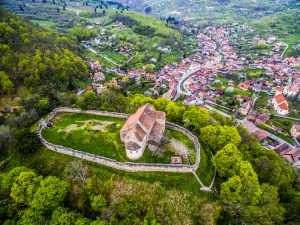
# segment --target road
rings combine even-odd
[[[282,54],[281,53],[281,58],[283,58],[286,51],[288,50],[289,46],[288,44],[281,42],[277,44],[281,45],[279,46],[286,46],[286,47]]]
[[[277,136],[269,132],[258,127],[246,118],[242,120],[236,119],[237,123],[242,125],[251,133],[255,132],[253,131],[261,130],[267,133],[269,137],[270,137],[275,140],[281,143],[285,143],[292,147],[296,147],[298,146],[294,146]],[[205,103],[205,107],[206,107],[210,110],[214,111],[228,118],[231,118],[231,115],[230,115],[212,107],[206,104]]]
[[[175,97],[173,99],[174,101],[178,100],[181,95],[189,95],[191,94],[187,91],[184,91],[183,88],[184,83],[190,76],[199,71],[204,67],[211,66],[220,63],[222,59],[222,57],[219,53],[218,60],[208,63],[201,67],[199,67],[191,71],[187,71],[189,72],[183,76],[182,77],[178,83]]]

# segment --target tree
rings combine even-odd
[[[154,103],[155,109],[159,111],[165,111],[165,110],[167,106],[171,101],[169,99],[163,98],[157,98]]]
[[[98,104],[98,99],[96,95],[93,91],[87,91],[83,97],[79,102],[79,106],[84,109],[93,109],[97,108]]]
[[[15,181],[16,178],[23,172],[30,172],[31,170],[25,167],[16,167],[14,168],[7,173],[2,180],[2,188],[5,189],[11,189],[12,186]]]
[[[87,166],[85,165],[83,161],[79,160],[73,160],[70,164],[70,166],[66,169],[68,174],[69,174],[69,178],[79,180],[82,185],[85,185],[86,183],[86,179],[87,179],[89,174],[89,170]]]
[[[34,171],[30,171],[26,172],[21,172],[14,182],[11,189],[10,195],[15,202],[19,204],[28,205],[31,201],[39,185],[42,180],[42,176],[37,176]]]
[[[93,197],[92,198],[91,205],[92,209],[99,212],[103,210],[106,205],[106,202],[105,198],[101,195],[97,195]]]
[[[69,210],[65,208],[61,207],[57,207],[52,214],[51,219],[51,225],[73,225],[79,216],[79,215],[74,212],[69,212]]]
[[[64,200],[67,194],[69,189],[69,185],[66,181],[62,181],[58,178],[57,177],[49,176],[44,179],[40,184],[40,186],[37,190],[31,203],[30,202],[31,207],[37,210],[48,212],[53,210],[60,206],[61,204]]]
[[[230,143],[225,146],[222,150],[218,151],[216,155],[213,158],[213,163],[217,170],[220,176],[223,177],[227,178],[239,174],[240,169],[243,162],[242,157],[236,146]]]
[[[198,133],[200,133],[200,129],[205,126],[208,125],[208,121],[209,115],[208,111],[204,109],[200,109],[197,107],[193,107],[183,113],[183,119],[182,119],[185,126]]]
[[[6,151],[9,146],[13,144],[13,140],[11,132],[9,127],[7,126],[0,126],[0,142],[2,146],[0,147],[2,147],[2,151],[0,152],[1,156],[5,155],[7,153]]]
[[[27,224],[34,225],[38,225],[45,224],[45,220],[44,216],[43,216],[41,211],[30,208],[26,208],[22,213],[21,219],[18,222],[18,224],[23,225],[29,225]]]
[[[254,170],[252,166],[249,162],[245,162],[241,164],[240,169],[241,167],[239,175],[242,181],[243,185],[243,203],[246,204],[251,204],[253,205],[258,204],[259,200],[260,197],[262,192],[261,191],[257,175]]]
[[[152,7],[150,6],[146,6],[144,10],[146,13],[147,14],[151,13],[152,11]]]
[[[256,171],[259,178],[260,182],[267,183],[271,184],[284,189],[289,188],[294,181],[296,176],[294,170],[290,166],[285,163],[284,159],[277,155],[275,152],[271,151],[264,150],[264,154],[255,159],[253,164],[254,166],[255,171]]]
[[[246,206],[244,212],[243,216],[243,220],[248,224],[281,224],[284,218],[283,214],[284,214],[285,211],[283,207],[279,202],[279,197],[277,192],[278,190],[276,187],[268,184],[262,184],[261,186],[262,194],[259,201],[259,204],[254,206],[252,205]]]
[[[132,97],[130,101],[130,105],[132,108],[132,112],[134,112],[141,107],[148,103],[152,104],[155,101],[150,97],[145,97],[144,95],[140,94],[135,94],[133,98]]]
[[[161,62],[163,58],[163,54],[160,50],[159,55],[157,61],[160,62]]]
[[[146,71],[149,73],[153,73],[154,71],[155,65],[151,64],[147,64],[146,67]]]
[[[169,121],[176,122],[180,123],[182,121],[182,117],[185,110],[185,107],[181,106],[179,106],[175,103],[174,102],[170,102],[167,106],[165,110],[166,113],[168,118],[171,120]]]
[[[212,126],[210,125],[203,128],[201,128],[200,135],[199,137],[202,142],[203,143],[207,145],[212,151],[216,152],[224,147],[228,144],[231,143],[237,146],[241,143],[241,138],[236,128],[228,126]]]
[[[10,81],[9,77],[4,71],[0,71],[0,94],[10,94],[14,92],[14,84]]]
[[[36,134],[37,133],[31,132],[30,128],[23,128],[25,129],[20,129],[15,133],[14,138],[15,142],[14,146],[14,150],[18,153],[25,154],[30,154],[36,152],[40,145],[40,142]]]
[[[47,98],[41,98],[37,103],[35,107],[38,113],[38,114],[43,115],[49,112],[51,108],[50,107],[49,99]]]

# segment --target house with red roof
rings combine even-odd
[[[238,88],[239,88],[246,91],[249,90],[250,87],[251,86],[245,83],[241,82],[238,84]]]
[[[137,160],[142,156],[147,145],[156,146],[160,143],[161,139],[163,136],[165,130],[166,114],[160,111],[156,111],[149,105],[151,104],[146,104],[146,105],[137,110],[137,112],[131,115],[125,123],[120,132],[120,136],[125,145],[127,157],[132,160]]]
[[[289,112],[289,108],[287,100],[285,99],[282,93],[277,93],[274,97],[272,101],[272,104],[276,112],[281,115],[287,115]]]

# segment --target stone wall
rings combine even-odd
[[[166,126],[170,128],[183,133],[191,139],[194,143],[197,157],[196,158],[196,162],[194,165],[174,164],[145,163],[123,162],[119,162],[115,160],[101,156],[85,152],[80,151],[62,146],[53,144],[44,139],[42,135],[42,130],[47,127],[47,122],[52,120],[58,113],[79,113],[105,116],[128,119],[128,114],[100,111],[90,110],[84,111],[80,109],[70,108],[56,108],[51,112],[46,120],[42,119],[39,121],[39,125],[37,129],[37,133],[40,140],[44,146],[53,151],[72,156],[82,159],[101,164],[105,166],[111,167],[117,169],[130,172],[141,172],[145,171],[150,172],[180,172],[184,173],[196,171],[199,166],[200,162],[200,144],[197,137],[188,130],[175,124],[168,122],[167,121]]]

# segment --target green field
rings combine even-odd
[[[125,147],[119,136],[119,132],[125,121],[124,119],[100,116],[84,114],[68,113],[64,113],[56,116],[53,120],[53,126],[44,130],[43,133],[43,137],[48,141],[52,143],[95,154],[114,159],[121,162],[125,162],[130,160],[126,157]],[[181,133],[171,129],[166,130],[167,141],[160,149],[162,155],[155,155],[146,149],[144,155],[136,162],[161,163],[170,163],[170,157],[176,155],[176,148],[171,140],[177,140],[173,143],[181,142],[190,152],[190,157],[194,163],[196,160],[196,156],[193,142],[188,137]],[[188,163],[188,161],[184,159],[184,163]]]

